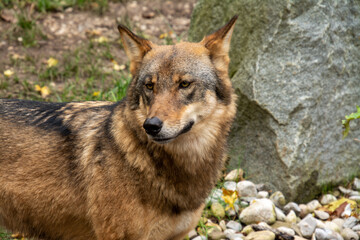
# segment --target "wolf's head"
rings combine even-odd
[[[213,124],[213,122],[220,121],[222,113],[226,115],[227,107],[235,108],[232,86],[228,76],[228,69],[229,59],[228,54],[231,37],[237,16],[235,16],[223,27],[214,33],[206,37],[199,43],[182,42],[175,45],[159,46],[134,34],[124,26],[120,25],[118,27],[126,53],[130,59],[130,70],[134,77],[128,90],[127,103],[131,110],[136,112],[136,121],[140,123],[150,139],[157,143],[168,143],[184,135],[189,131],[194,133],[200,129],[210,132],[214,130],[205,128],[217,128],[216,131],[221,131],[221,124]],[[214,118],[214,114],[220,115]]]

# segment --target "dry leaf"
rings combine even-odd
[[[225,203],[228,204],[228,205],[225,210],[231,209],[230,208],[235,210],[234,205],[234,204],[238,197],[237,192],[238,191],[235,191],[227,190],[223,188],[222,191],[223,191],[223,195],[222,197]]]
[[[7,77],[11,77],[14,73],[14,71],[10,69],[9,69],[5,71],[4,70],[4,75]]]
[[[50,57],[47,61],[48,68],[50,68],[56,66],[58,64],[58,60],[54,58]]]
[[[102,33],[98,30],[95,29],[91,30],[86,30],[85,33],[88,38],[91,38],[96,36],[100,36],[101,34]]]
[[[39,85],[35,85],[35,91],[39,92],[40,93],[42,98],[47,98],[50,94],[50,90],[47,86],[41,87]]]
[[[108,38],[107,38],[103,36],[100,37],[93,40],[95,42],[101,43],[105,43],[109,41]]]

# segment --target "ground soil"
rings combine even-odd
[[[61,56],[63,52],[76,48],[79,45],[88,37],[87,33],[95,30],[103,36],[113,40],[120,38],[116,27],[118,23],[125,23],[131,26],[133,31],[141,33],[156,43],[161,41],[160,35],[164,33],[170,33],[171,37],[175,39],[187,39],[186,33],[189,27],[191,13],[195,4],[196,0],[169,1],[153,0],[145,0],[142,1],[109,2],[109,8],[101,15],[95,11],[89,10],[82,10],[71,7],[58,12],[54,12],[40,13],[28,7],[27,11],[30,11],[37,24],[47,39],[38,41],[38,46],[26,48],[22,46],[21,42],[4,36],[6,32],[10,31],[16,20],[14,9],[6,9],[1,12],[0,17],[0,70],[4,70],[11,66],[10,56],[15,53],[21,55],[29,55],[36,59],[41,59],[45,60],[52,56]],[[114,54],[118,57],[117,61],[126,61],[125,53],[120,49]]]

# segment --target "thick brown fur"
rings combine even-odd
[[[100,102],[45,103],[29,101],[0,99],[0,221],[7,229],[43,239],[98,239],[121,240],[182,239],[197,223],[204,205],[204,201],[215,184],[224,163],[227,137],[235,114],[235,97],[228,74],[228,53],[235,17],[225,26],[199,43],[180,43],[173,46],[159,46],[137,36],[121,24],[118,28],[127,54],[131,62],[131,71],[134,76],[125,99],[117,103]],[[160,132],[155,136],[147,134],[143,127],[144,120],[155,117],[164,123]]]

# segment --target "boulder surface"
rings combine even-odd
[[[302,0],[297,1],[277,0],[264,1],[260,0],[247,1],[243,0],[200,0],[194,9],[189,34],[189,41],[200,41],[202,37],[221,27],[234,15],[239,15],[233,35],[230,54],[231,60],[229,72],[238,96],[238,113],[230,138],[230,168],[242,167],[253,182],[266,182],[270,188],[282,191],[287,199],[305,202],[318,193],[324,184],[338,182],[360,173],[360,151],[359,142],[353,140],[360,137],[360,121],[352,121],[350,135],[343,141],[341,121],[344,116],[356,111],[356,105],[360,105],[360,1],[352,0],[334,1]]]

